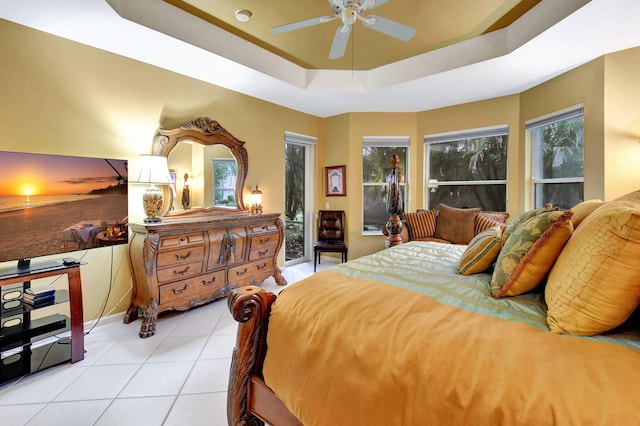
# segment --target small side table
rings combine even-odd
[[[103,247],[122,244],[126,243],[127,239],[126,235],[123,237],[115,237],[109,238],[104,231],[97,234],[96,239],[98,247]]]

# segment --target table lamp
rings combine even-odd
[[[167,158],[163,156],[144,155],[140,155],[138,163],[138,173],[132,183],[149,185],[143,195],[143,208],[146,216],[144,223],[152,223],[162,221],[160,216],[163,209],[164,201],[163,192],[155,185],[169,185],[173,183],[168,168]]]
[[[263,192],[258,189],[258,185],[256,185],[256,189],[251,192],[251,199],[252,203],[251,208],[251,215],[258,215],[262,214],[263,210],[262,205],[262,196]]]

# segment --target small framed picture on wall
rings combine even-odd
[[[325,180],[326,196],[346,196],[346,166],[342,165],[340,166],[325,167]]]

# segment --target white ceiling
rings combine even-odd
[[[509,27],[402,61],[365,71],[307,70],[160,0],[0,0],[0,18],[173,71],[296,110],[322,117],[349,112],[414,112],[518,93],[604,54],[640,45],[640,0],[544,0]]]

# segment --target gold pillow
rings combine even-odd
[[[509,236],[498,257],[491,281],[491,293],[496,298],[519,295],[532,290],[544,280],[573,231],[571,220],[573,213],[569,211],[544,211],[532,217],[523,223]]]
[[[485,230],[476,235],[469,244],[462,256],[459,262],[458,271],[461,275],[470,275],[486,271],[492,266],[499,254],[502,247],[502,230],[500,226],[496,226]]]
[[[446,240],[454,244],[469,244],[474,236],[475,216],[483,209],[479,208],[473,208],[463,209],[451,207],[441,203],[438,207],[438,215],[435,233],[435,237]]]
[[[434,208],[433,210],[420,210],[414,213],[404,213],[405,221],[408,226],[409,235],[411,240],[416,240],[422,238],[433,237],[436,227],[436,220],[437,212]]]
[[[574,213],[572,220],[575,229],[579,226],[586,217],[598,208],[602,206],[605,203],[601,200],[597,199],[592,199],[580,203],[571,208]]]
[[[631,315],[640,300],[640,268],[638,264],[640,257],[640,191],[636,191],[605,204],[586,217],[567,244],[550,273],[545,291],[545,296],[548,307],[547,321],[552,332],[579,335],[593,335],[600,334],[621,324]]]

